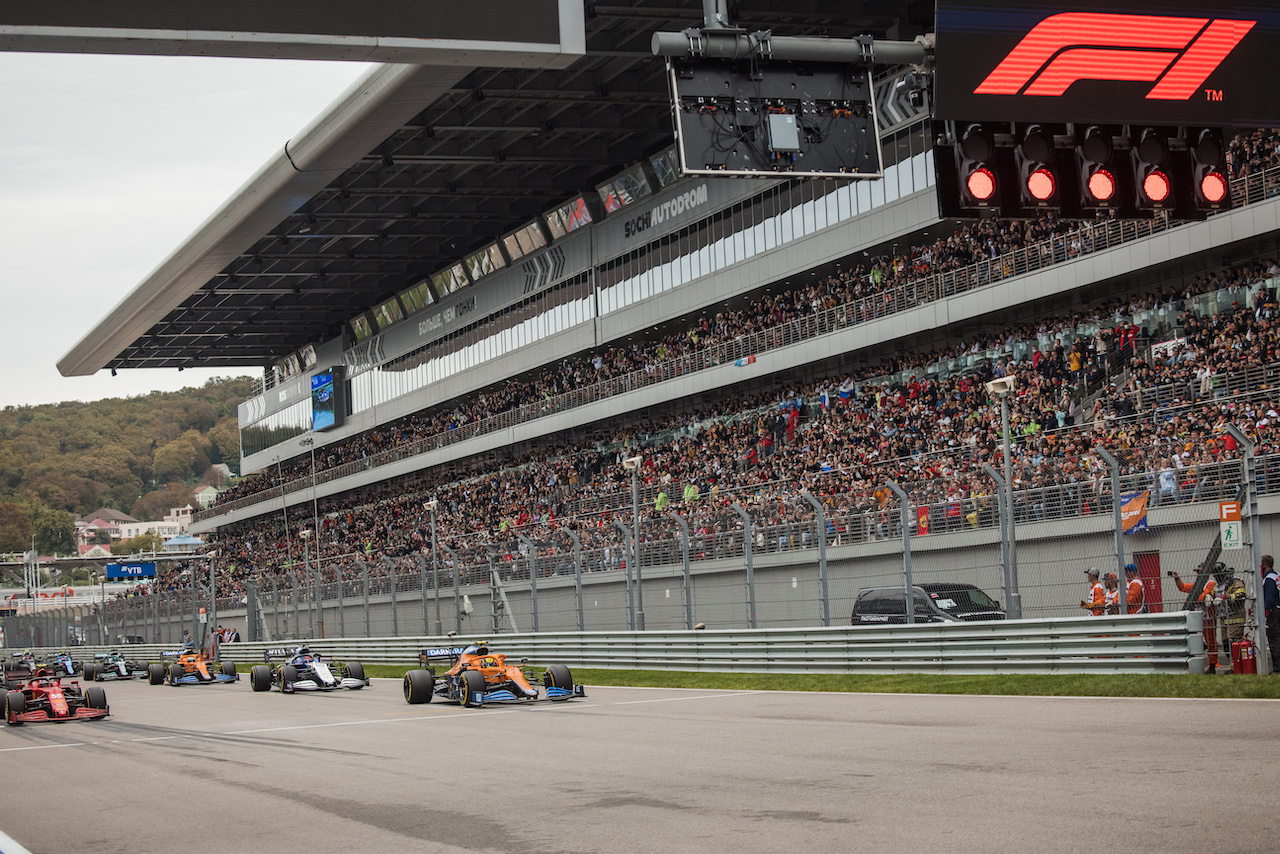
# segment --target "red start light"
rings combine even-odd
[[[1031,196],[1038,201],[1046,201],[1052,198],[1056,189],[1056,182],[1052,173],[1048,169],[1040,168],[1033,171],[1027,180],[1027,189]]]
[[[1087,188],[1090,195],[1093,199],[1102,202],[1110,201],[1115,195],[1117,188],[1115,176],[1109,171],[1105,169],[1097,169],[1088,178]]]
[[[1220,203],[1227,197],[1227,183],[1225,178],[1220,172],[1212,171],[1203,176],[1200,182],[1200,190],[1203,197],[1210,203]]]
[[[1163,172],[1159,170],[1152,170],[1143,180],[1143,192],[1150,201],[1156,203],[1164,202],[1169,198],[1171,187],[1169,177]]]
[[[979,167],[970,173],[966,181],[968,192],[976,201],[983,202],[988,201],[995,195],[995,179],[993,173],[985,167]]]

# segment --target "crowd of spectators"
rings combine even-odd
[[[823,281],[780,292],[760,294],[740,309],[709,311],[693,316],[684,329],[653,340],[616,345],[563,360],[557,364],[510,379],[460,401],[425,410],[345,440],[316,448],[315,465],[318,472],[471,425],[521,407],[539,404],[556,395],[597,385],[633,372],[655,372],[661,363],[700,352],[714,351],[717,346],[835,307],[857,306],[862,319],[882,313],[865,304],[913,279],[965,268],[982,259],[993,259],[1067,232],[1067,226],[1048,213],[1036,221],[989,220],[966,225],[950,236],[908,249],[904,254],[871,258],[843,269]],[[302,455],[245,478],[217,497],[222,504],[310,476],[310,455]]]
[[[536,522],[546,533],[559,527],[579,531],[585,545],[615,564],[622,552],[611,514],[629,502],[629,479],[616,461],[644,445],[642,476],[647,514],[695,511],[695,536],[741,536],[742,523],[727,506],[734,500],[761,506],[788,498],[793,517],[806,512],[796,495],[802,487],[824,497],[834,515],[881,514],[874,532],[886,533],[887,478],[913,484],[913,501],[944,506],[944,520],[991,520],[991,485],[981,473],[982,462],[995,462],[1002,442],[998,405],[985,394],[984,381],[1008,373],[1020,381],[1010,412],[1018,486],[1030,496],[1019,512],[1042,517],[1048,504],[1034,493],[1067,483],[1078,513],[1107,490],[1101,461],[1088,452],[1098,442],[1121,451],[1131,471],[1146,471],[1160,501],[1201,495],[1216,476],[1213,466],[1235,450],[1221,429],[1227,421],[1242,425],[1267,452],[1275,449],[1276,400],[1267,391],[1235,394],[1229,374],[1276,364],[1277,306],[1256,284],[1280,271],[1269,259],[1127,300],[986,334],[943,352],[913,353],[864,371],[701,405],[701,409],[646,421],[589,443],[544,444],[536,456],[504,470],[471,477],[430,471],[323,501],[319,547],[327,555],[362,555],[373,574],[387,573],[387,559],[404,564],[431,543],[425,498],[439,498],[437,522],[442,542],[480,557],[479,541],[505,540],[507,556],[519,551],[512,533]],[[915,278],[957,269],[1040,243],[1072,244],[1080,235],[1050,216],[1031,222],[982,221],[901,255],[867,259],[820,282],[765,296],[744,308],[698,315],[678,334],[583,355],[316,451],[316,466],[323,470],[654,365],[830,308],[863,302]],[[233,582],[298,561],[304,548],[297,532],[308,521],[271,516],[218,536],[222,572]],[[1229,148],[1234,176],[1277,166],[1274,132],[1236,136]],[[219,498],[224,502],[308,475],[311,460],[302,457],[248,479]],[[1221,309],[1201,314],[1186,312],[1195,296],[1218,295]],[[1136,325],[1131,318],[1157,309],[1178,323]],[[964,369],[938,370],[939,364],[995,352]],[[1158,351],[1148,347],[1151,333],[1173,338]]]
[[[330,556],[358,556],[376,579],[388,577],[393,566],[413,576],[431,541],[427,498],[438,498],[436,522],[440,542],[457,552],[460,566],[484,565],[488,555],[483,543],[499,543],[505,560],[521,552],[514,533],[529,530],[550,556],[569,548],[564,530],[574,530],[596,567],[618,566],[625,548],[612,520],[628,518],[630,477],[617,460],[638,450],[644,459],[639,473],[647,517],[678,509],[693,521],[695,538],[715,555],[741,547],[743,525],[730,503],[749,505],[760,524],[774,527],[811,518],[799,489],[822,497],[835,520],[862,519],[860,536],[890,535],[893,525],[887,479],[906,484],[915,502],[938,507],[937,528],[993,522],[993,487],[981,472],[982,462],[998,463],[1002,448],[999,405],[985,392],[984,381],[1008,373],[1019,381],[1009,412],[1020,513],[1026,519],[1100,511],[1109,497],[1105,466],[1089,449],[1102,442],[1147,480],[1155,503],[1217,496],[1230,476],[1219,464],[1233,456],[1235,442],[1221,429],[1228,421],[1244,427],[1265,454],[1278,449],[1274,427],[1280,402],[1269,390],[1239,395],[1225,372],[1217,383],[1194,383],[1179,397],[1161,401],[1150,389],[1168,388],[1207,366],[1274,368],[1279,341],[1274,293],[1256,285],[1280,270],[1269,260],[1092,310],[1006,329],[941,352],[909,356],[859,375],[845,374],[732,400],[617,433],[613,442],[585,447],[559,446],[509,469],[460,480],[431,471],[322,502],[320,548]],[[217,538],[223,577],[234,584],[263,571],[281,570],[304,553],[298,530],[312,521],[273,514]],[[1152,358],[1146,337],[1131,332],[1133,314],[1166,305],[1177,320],[1165,358]],[[976,363],[949,373],[927,370],[961,355],[982,356]],[[1203,316],[1187,310],[1204,293],[1218,298]],[[835,534],[856,537],[846,522],[836,522]],[[1078,333],[1104,323],[1109,335]],[[802,545],[812,534],[797,531],[790,539]],[[1224,294],[1243,296],[1218,309]],[[1124,400],[1137,400],[1132,412],[1123,411]]]
[[[1267,128],[1236,134],[1228,146],[1228,159],[1232,177],[1237,178],[1252,174],[1257,174],[1280,166],[1280,133],[1273,129]]]

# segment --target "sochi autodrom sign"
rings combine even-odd
[[[1280,85],[1275,85],[1272,68],[1280,49],[1280,6],[1248,0],[1211,5],[1200,0],[1160,0],[1156,2],[1022,2],[1010,0],[938,0],[935,117],[955,120],[1034,121],[1258,126],[1280,122]]]

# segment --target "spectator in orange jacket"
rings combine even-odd
[[[1197,578],[1201,573],[1207,576],[1204,586],[1196,600],[1203,615],[1203,632],[1208,660],[1207,674],[1216,674],[1218,664],[1217,625],[1217,612],[1214,600],[1216,593],[1217,583],[1212,573],[1207,573],[1202,565],[1197,567]],[[1180,593],[1190,593],[1194,590],[1195,582],[1183,582],[1177,571],[1169,570]]]
[[[1127,590],[1126,599],[1127,607],[1126,614],[1132,614],[1149,613],[1145,600],[1145,586],[1139,575],[1139,569],[1134,563],[1128,563],[1125,568],[1126,584]]]
[[[1106,601],[1106,591],[1104,586],[1099,580],[1099,570],[1094,566],[1084,570],[1091,588],[1087,599],[1081,600],[1080,607],[1089,610],[1093,616],[1101,616],[1105,613]]]

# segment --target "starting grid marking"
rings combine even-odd
[[[483,717],[516,713],[518,709],[510,708],[483,709],[445,713],[423,713],[417,714],[401,712],[391,713],[375,719],[305,724],[216,732],[106,740],[100,740],[0,748],[3,753],[116,744],[151,742],[168,740],[213,738],[339,727]],[[593,708],[749,696],[777,692],[748,691],[717,693],[686,697],[670,697],[612,702],[574,702],[574,706],[580,708]],[[518,711],[547,711],[545,705],[532,705]],[[0,846],[0,854],[8,854],[9,849]]]

